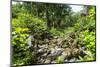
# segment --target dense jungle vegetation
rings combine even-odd
[[[42,3],[26,2],[22,2],[24,3],[17,2],[16,4],[12,4],[12,64],[13,66],[20,65],[25,65],[44,64],[60,63],[71,62],[76,62],[91,61],[95,61],[96,59],[96,19],[95,6],[84,6],[83,4],[82,10],[78,12],[74,12],[70,6],[71,5],[62,4],[58,4]]]

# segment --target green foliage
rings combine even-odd
[[[96,19],[96,8],[95,7],[91,7],[91,9],[89,11],[89,19],[94,20]]]
[[[59,64],[64,62],[64,57],[60,56],[59,55],[56,59],[56,63],[60,63]]]
[[[25,13],[19,13],[18,18],[13,19],[12,21],[12,25],[15,27],[26,27],[33,28],[36,26],[40,26],[41,24],[42,28],[45,24],[46,23],[42,21],[44,20],[41,20],[29,14]],[[39,27],[35,27],[37,28],[39,28]]]
[[[12,60],[13,58],[12,62],[13,60],[13,65],[22,65],[30,63],[27,61],[29,60],[31,56],[31,52],[30,54],[28,47],[29,48],[27,43],[27,39],[29,35],[24,32],[28,31],[28,28],[15,28],[13,32],[12,33],[12,43],[13,51],[13,55]]]
[[[17,18],[19,13],[20,11],[21,13],[21,9],[22,5],[19,3],[18,3],[12,6],[12,16],[13,18]]]
[[[44,21],[41,19],[39,19],[30,15],[31,14],[21,13],[18,15],[18,18],[13,19],[12,22],[13,27],[17,27],[28,28],[30,32],[31,31],[30,35],[31,34],[33,34],[34,32],[34,36],[40,37],[44,32],[47,28],[45,21]]]
[[[59,36],[63,37],[64,35],[64,33],[59,30],[55,28],[52,28],[50,31],[50,33],[54,36]]]
[[[86,47],[87,48],[86,53],[88,53],[88,55],[87,55],[82,59],[85,61],[87,61],[92,60],[90,61],[95,60],[96,54],[96,44],[95,46],[96,42],[95,39],[96,41],[96,34],[95,29],[96,31],[95,27],[96,29],[95,25],[96,27],[95,22],[96,24],[95,17],[95,9],[96,8],[92,7],[91,8],[89,11],[89,16],[87,18],[87,24],[84,25],[86,26],[84,26],[82,31],[79,33],[79,37],[80,43],[81,45]],[[91,56],[88,56],[89,55]]]
[[[48,4],[48,5],[44,3],[33,3],[25,2],[27,3],[19,4],[21,3],[12,6],[12,46],[13,50],[12,65],[24,65],[34,63],[36,62],[37,57],[34,51],[32,52],[31,52],[27,43],[28,43],[28,39],[29,35],[32,35],[37,41],[41,39],[42,41],[46,36],[46,39],[49,39],[49,35],[63,37],[63,38],[67,38],[70,34],[70,33],[74,33],[76,34],[75,37],[77,37],[76,40],[78,40],[78,43],[81,47],[84,46],[86,47],[86,50],[83,50],[88,54],[83,57],[79,56],[79,61],[90,61],[95,60],[96,50],[95,52],[96,47],[95,44],[96,36],[95,38],[96,32],[95,25],[96,23],[95,18],[95,7],[93,7],[89,8],[89,15],[87,16],[81,16],[80,14],[76,13],[72,13],[71,7],[67,5],[55,4]],[[59,55],[56,59],[56,63],[63,63],[64,61],[64,57],[60,56]],[[50,28],[47,27],[51,26],[50,27]],[[31,9],[30,7],[31,5]]]
[[[79,38],[81,39],[79,40],[82,40],[81,44],[83,45],[81,46],[86,46],[87,50],[90,50],[93,55],[95,56],[95,47],[96,49],[95,44],[95,32],[89,32],[89,30],[84,31],[80,32]]]
[[[90,52],[92,51],[86,51],[88,55],[87,55],[83,57],[79,56],[79,60],[77,61],[92,61],[96,60],[95,56],[92,56],[94,55]]]

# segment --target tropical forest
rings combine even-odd
[[[33,65],[52,64],[72,63],[97,61],[96,60],[96,7],[92,5],[73,5],[69,4],[53,3],[32,2],[30,2],[22,1],[24,2],[18,1],[19,2],[13,1],[12,0],[11,13],[11,37],[12,35],[11,42],[11,65],[14,66]]]

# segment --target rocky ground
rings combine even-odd
[[[36,61],[36,64],[42,64],[57,63],[70,62],[74,62],[78,61],[79,58],[77,57],[81,56],[85,56],[86,55],[84,51],[83,46],[82,48],[76,39],[74,39],[76,38],[71,36],[73,35],[63,38],[56,36],[54,38],[41,40],[36,40],[32,41],[33,44],[31,48],[33,56],[33,59],[36,58],[34,61]]]

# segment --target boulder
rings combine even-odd
[[[74,62],[78,59],[75,58],[73,58],[68,61],[69,62]]]

